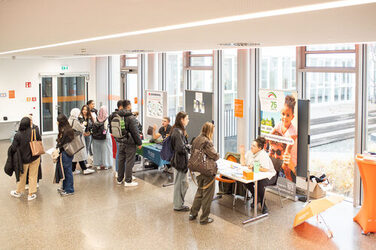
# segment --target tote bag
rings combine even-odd
[[[77,153],[85,147],[85,146],[82,140],[82,135],[75,132],[75,134],[74,139],[70,142],[65,144],[63,147],[67,154],[71,156],[75,155]]]
[[[39,156],[45,153],[45,152],[42,141],[37,141],[36,138],[36,133],[35,129],[32,129],[31,136],[30,147],[32,152],[32,156]]]

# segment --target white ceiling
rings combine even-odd
[[[105,0],[68,0],[64,1],[32,0],[0,0],[0,53],[8,51],[114,34],[205,20],[258,12],[309,5],[314,3],[335,2],[327,0],[209,0]],[[169,51],[199,49],[210,49],[219,48],[218,43],[241,42],[257,42],[264,46],[300,45],[311,44],[367,42],[376,41],[376,15],[376,3],[331,9],[253,19],[145,34],[82,43],[1,55],[8,58],[13,55],[22,56],[70,56],[81,53],[81,48],[85,49],[87,54],[103,55],[116,54],[124,54],[125,50],[142,49],[156,51]]]

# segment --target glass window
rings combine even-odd
[[[213,66],[213,57],[190,57],[190,66]]]
[[[53,87],[52,81],[52,77],[43,77],[42,80],[42,118],[43,116],[42,122],[43,132],[49,132],[53,131],[53,122],[55,122],[54,118],[53,101],[53,91],[52,87]]]
[[[183,110],[184,106],[184,90],[183,63],[183,57],[182,53],[166,53],[166,90],[168,94],[168,115],[171,119],[170,124],[172,124],[175,122],[175,118],[177,113]]]
[[[191,70],[191,89],[194,90],[212,92],[213,90],[213,71],[211,70]]]
[[[260,49],[261,56],[260,61],[261,59],[260,79],[261,77],[261,88],[271,89],[290,90],[296,90],[296,47],[272,47],[270,48],[264,48]]]
[[[355,67],[355,53],[333,53],[331,54],[307,54],[306,57],[306,66],[309,67]]]
[[[81,109],[85,102],[85,77],[57,77],[57,84],[58,106],[58,114],[63,114],[68,117],[70,116],[70,113],[73,108],[77,108]]]
[[[335,45],[315,45],[307,46],[306,49],[308,51],[317,51],[334,50],[355,50],[355,45],[353,44],[347,44],[349,45],[343,44],[337,44]]]
[[[368,44],[367,47],[367,96],[368,94],[367,101],[367,130],[366,150],[370,152],[376,152],[376,44]]]
[[[310,114],[310,132],[311,136],[310,153],[310,167],[311,174],[320,177],[323,173],[328,177],[329,183],[329,192],[338,193],[352,198],[353,188],[354,154],[355,116],[355,100],[354,96],[355,77],[355,73],[345,73],[345,78],[343,73],[326,73],[320,72],[316,73],[306,73],[306,81],[307,87],[310,91],[309,96],[311,101]],[[326,80],[325,84],[321,83]]]
[[[137,59],[126,59],[126,66],[132,67],[137,66]]]
[[[222,73],[222,78],[224,90],[224,100],[223,104],[224,106],[223,110],[224,110],[223,124],[224,128],[224,153],[231,152],[237,152],[237,121],[234,115],[234,101],[237,97],[237,52],[236,48],[231,50],[223,50]]]

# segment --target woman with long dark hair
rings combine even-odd
[[[63,169],[65,178],[63,181],[63,187],[58,189],[61,196],[66,196],[74,194],[72,164],[73,157],[66,153],[64,149],[64,145],[71,142],[74,138],[74,132],[68,121],[67,117],[63,114],[59,114],[57,119],[58,127],[59,132],[57,140],[57,147],[60,152],[60,154],[57,160],[58,168],[62,164]]]
[[[25,117],[21,119],[21,120],[18,132],[16,134],[12,143],[11,148],[12,153],[16,152],[18,149],[21,153],[21,157],[23,165],[23,173],[20,174],[20,179],[17,185],[17,190],[11,191],[11,195],[14,197],[19,198],[24,191],[26,182],[27,173],[29,172],[29,192],[28,199],[29,201],[33,200],[37,197],[35,193],[37,192],[37,184],[38,172],[40,161],[40,156],[33,156],[31,151],[30,144],[33,130],[36,135],[36,140],[41,141],[41,137],[39,133],[39,129],[31,129],[31,121],[29,117]]]
[[[189,207],[184,205],[184,200],[188,187],[187,176],[188,166],[188,157],[189,149],[187,135],[185,128],[189,122],[189,118],[187,113],[183,112],[179,112],[176,117],[175,123],[171,130],[171,147],[174,152],[173,156],[171,160],[171,165],[175,168],[174,179],[174,193],[173,202],[175,211],[182,211],[186,212],[190,210]]]
[[[83,133],[85,140],[86,148],[88,156],[92,156],[91,143],[92,141],[91,130],[93,126],[94,122],[94,120],[92,116],[88,105],[84,105],[81,109],[80,116],[79,114],[78,120],[85,126],[84,135]]]

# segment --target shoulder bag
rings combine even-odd
[[[45,153],[45,152],[42,141],[37,141],[36,138],[36,133],[35,129],[32,129],[31,136],[30,146],[32,153],[33,156],[39,156]]]

